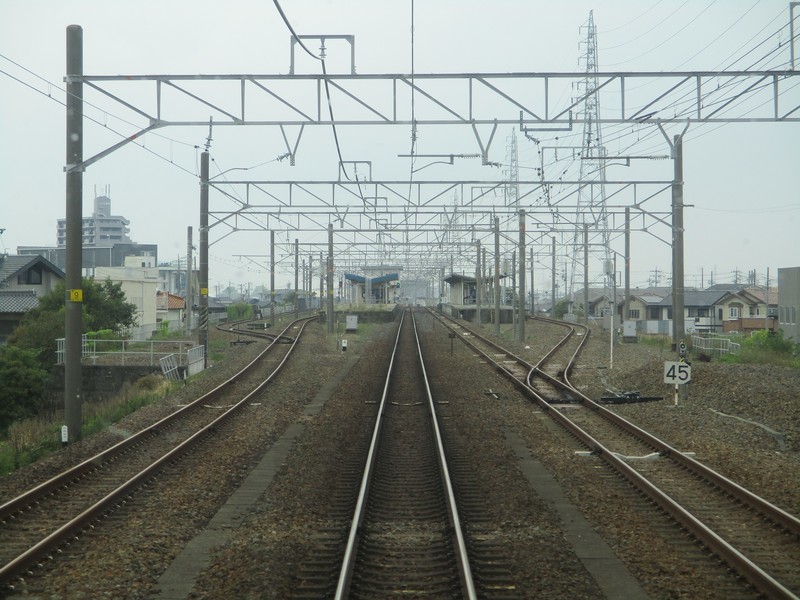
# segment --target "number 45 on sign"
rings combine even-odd
[[[691,378],[691,366],[687,363],[680,362],[666,361],[664,365],[664,383],[669,384],[684,384],[690,382]]]

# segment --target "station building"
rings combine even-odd
[[[451,317],[464,319],[470,321],[476,320],[477,314],[478,285],[476,277],[458,274],[451,274],[443,280],[449,286],[442,303],[441,310]],[[481,281],[480,292],[481,305],[480,310],[481,323],[489,323],[494,321],[495,303],[492,278]],[[513,290],[509,289],[501,292],[500,317],[500,323],[513,323],[513,307],[511,302],[514,296]],[[506,276],[502,275],[499,279],[503,280]]]
[[[344,277],[347,284],[344,301],[353,304],[394,304],[399,302],[399,276],[397,272],[378,275],[371,277],[349,273],[345,273]]]

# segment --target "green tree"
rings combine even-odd
[[[58,283],[52,291],[40,297],[38,306],[26,313],[22,321],[9,338],[9,344],[37,352],[41,364],[48,368],[55,363],[56,339],[65,337],[65,311],[66,297],[65,282]],[[83,295],[82,311],[83,319],[83,333],[101,330],[111,330],[119,334],[136,324],[136,305],[126,302],[120,283],[114,283],[107,279],[102,282],[84,278],[82,283]]]
[[[44,386],[48,376],[47,372],[40,363],[36,352],[10,345],[0,346],[0,431],[5,432],[9,425],[15,421],[35,415],[41,406]]]
[[[232,320],[249,319],[253,319],[253,307],[249,304],[241,302],[233,304],[226,307],[226,311],[229,319]]]
[[[297,292],[295,290],[291,290],[284,293],[281,303],[285,305],[294,305],[298,296]]]
[[[562,299],[555,304],[553,318],[557,318],[559,319],[563,318],[568,311],[569,302],[565,299]]]
[[[56,363],[57,340],[65,336],[65,310],[64,305],[54,310],[41,310],[41,306],[27,312],[21,323],[14,331],[8,340],[9,344],[34,353],[42,367],[48,369]]]
[[[774,332],[764,330],[757,330],[744,340],[742,345],[746,348],[772,352],[778,354],[783,354],[790,355],[796,350],[793,342],[784,338],[784,333],[781,329]]]
[[[119,334],[136,325],[136,308],[135,304],[127,302],[121,283],[113,283],[109,278],[99,284],[93,280],[84,279],[84,293],[83,310],[84,332],[108,329]]]

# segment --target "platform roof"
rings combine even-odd
[[[447,277],[443,280],[448,284],[453,285],[459,283],[476,283],[476,277],[459,274],[452,274]],[[500,274],[500,279],[503,279],[507,277],[507,275]],[[491,278],[486,278],[487,281],[491,280]]]
[[[376,284],[399,280],[399,273],[392,273],[370,278],[371,284]],[[352,281],[356,283],[364,283],[366,278],[362,275],[358,275],[347,273],[345,273],[345,279]]]

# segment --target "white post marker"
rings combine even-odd
[[[61,429],[61,440],[62,444],[66,445],[67,444],[69,440],[68,427],[67,425],[63,425]]]
[[[665,361],[664,366],[664,383],[674,385],[674,405],[678,406],[678,385],[691,382],[691,365],[681,361]]]

